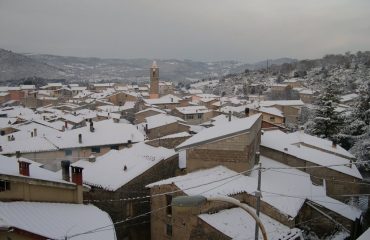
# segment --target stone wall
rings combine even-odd
[[[340,200],[344,200],[347,198],[338,196],[336,195],[352,194],[356,194],[363,193],[366,189],[361,188],[361,184],[357,184],[362,180],[352,176],[324,167],[319,167],[309,168],[318,165],[296,157],[288,154],[290,152],[283,152],[262,146],[261,147],[261,155],[265,156],[274,160],[293,167],[308,167],[306,168],[299,168],[298,170],[305,172],[311,175],[311,179],[314,183],[323,185],[322,178],[326,180],[326,187],[327,195]],[[328,161],[328,165],[330,164]]]
[[[98,200],[101,202],[91,202],[95,205],[108,213],[114,222],[149,212],[151,207],[150,198],[145,197],[150,194],[150,190],[144,187],[153,182],[172,177],[174,177],[178,166],[178,154],[168,159],[162,161],[120,188],[113,192],[97,187],[93,186],[90,192],[84,193],[84,200]],[[129,239],[150,239],[150,215],[144,215],[146,216],[131,220],[123,224],[119,224],[115,226],[118,239],[124,239],[125,237],[129,237]],[[117,199],[137,198],[135,197],[143,197],[135,200],[125,200],[121,201]],[[109,199],[117,200],[119,201],[104,201]]]

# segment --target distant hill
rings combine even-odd
[[[153,59],[114,59],[88,58],[38,54],[19,54],[9,51],[0,49],[0,81],[9,80],[17,80],[30,77],[37,77],[47,79],[66,79],[67,81],[92,82],[107,81],[130,82],[148,82],[149,78],[149,69],[152,63]],[[228,74],[239,73],[248,69],[252,70],[267,67],[265,62],[253,64],[248,64],[236,61],[203,62],[199,61],[170,59],[156,59],[157,63],[160,68],[160,79],[175,82],[191,82],[205,78],[221,77]],[[286,58],[271,60],[269,64],[275,64],[290,63],[297,60]]]
[[[64,72],[61,70],[53,66],[51,66],[43,62],[38,61],[34,59],[21,54],[18,54],[4,49],[0,49],[0,81],[12,80],[16,80],[29,77],[39,77],[48,79],[59,78],[64,77]]]

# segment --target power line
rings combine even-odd
[[[231,180],[218,186],[214,187],[211,189],[204,191],[206,192],[219,187],[227,183],[235,180],[234,177],[238,177],[241,176],[246,173],[251,172],[257,170],[255,169],[251,169],[249,170],[243,171],[232,175],[227,177],[216,180],[210,182],[204,183],[186,188],[177,190],[160,193],[151,195],[137,197],[131,198],[111,199],[103,200],[86,200],[86,202],[106,202],[125,201],[130,201],[155,197],[171,194],[188,190],[196,188],[215,183],[223,181],[228,179],[232,179]],[[182,181],[193,180],[195,179],[193,179],[189,179],[185,180]]]
[[[132,201],[165,195],[179,192],[196,188],[210,184],[222,181],[251,172],[257,170],[255,167],[254,169],[252,169],[236,173],[236,174],[224,178],[209,182],[198,185],[192,186],[188,188],[161,193],[157,194],[143,196],[128,198],[113,199],[93,200],[84,200],[84,202],[107,202],[128,201]],[[318,166],[296,167],[274,167],[262,168],[263,171],[269,171],[269,170],[277,172],[306,177],[312,176],[320,179],[324,179],[330,181],[334,181],[346,183],[355,184],[370,185],[369,183],[350,182],[346,181],[337,180],[322,178],[306,173],[310,176],[306,176],[301,174],[291,173],[280,171],[277,170],[280,169],[296,169],[307,168],[305,169],[312,168],[323,168],[331,166],[341,166],[348,165],[348,163],[347,163],[345,164],[328,165],[322,166]],[[205,191],[204,193],[226,184],[229,182],[225,182],[227,183],[222,183],[221,185],[214,187],[211,189]],[[186,179],[178,181],[179,182],[183,182],[191,180],[195,180],[192,178],[188,178],[190,179]],[[353,163],[349,163],[350,164],[355,164],[354,161]],[[365,161],[360,161],[363,162],[367,162]]]
[[[318,179],[330,181],[337,182],[352,184],[366,185],[370,186],[370,183],[362,182],[352,182],[340,180],[325,178],[317,176],[310,174],[306,173],[308,174],[308,176],[306,175],[294,173],[288,172],[280,171],[273,169],[266,169],[267,172],[268,170],[272,171],[286,174],[300,176],[305,177],[309,177],[307,178],[313,177]]]

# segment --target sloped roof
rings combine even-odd
[[[151,129],[162,126],[177,122],[184,122],[184,120],[180,118],[171,115],[161,114],[157,114],[149,117],[146,117],[145,120],[146,123],[142,123],[144,124],[148,124],[148,129]]]
[[[265,131],[261,138],[261,146],[267,147],[279,151],[284,152],[291,155],[296,157],[322,166],[328,166],[328,168],[357,178],[362,179],[362,177],[356,166],[351,164],[350,160],[336,155],[332,153],[325,152],[311,147],[300,144],[299,145],[300,141],[296,142],[292,140],[291,136],[279,130],[275,130],[271,131]],[[318,140],[318,144],[313,144],[320,149],[320,140]],[[351,165],[353,167],[346,166],[346,164]],[[327,165],[340,165],[338,166],[329,166]],[[322,145],[324,150],[326,148]],[[298,138],[292,138],[295,140]]]
[[[220,139],[226,137],[230,135],[248,131],[252,126],[261,116],[261,114],[255,114],[255,115],[245,118],[238,119],[230,122],[226,122],[223,124],[218,125],[205,129],[187,140],[175,148],[178,149],[182,149],[190,147],[207,141]]]
[[[104,231],[96,231],[89,234],[85,234],[73,237],[73,239],[82,240],[94,239],[98,240],[103,239],[112,240],[116,240],[115,230],[111,227],[112,221],[107,213],[92,205],[55,203],[27,202],[0,202],[0,212],[1,218],[0,227],[4,227],[6,228],[13,227],[19,229],[42,236],[49,239],[64,239],[66,235],[71,237],[75,234],[86,232],[100,227],[111,226],[104,228]]]
[[[110,191],[114,191],[129,182],[133,179],[146,171],[161,161],[166,159],[176,154],[174,150],[161,147],[153,147],[142,142],[134,144],[129,148],[125,148],[121,150],[112,150],[106,154],[100,157],[97,157],[95,163],[84,164],[86,160],[81,160],[73,164],[75,166],[81,166],[81,162],[84,168],[83,172],[84,176],[84,182],[89,185],[101,187]],[[124,166],[126,166],[127,170],[124,170]]]
[[[202,214],[198,215],[198,217],[220,232],[226,235],[232,239],[239,240],[254,239],[255,233],[255,227],[256,223],[254,219],[246,212],[241,208],[233,208],[224,210],[211,214]],[[268,234],[269,239],[281,239],[289,233],[295,233],[300,231],[297,229],[291,229],[277,221],[262,213],[260,213],[260,218]],[[249,208],[255,213],[255,209]],[[262,239],[261,237],[258,239]]]
[[[56,173],[40,167],[42,164],[33,161],[25,158],[20,158],[21,161],[25,161],[31,163],[29,166],[30,174],[30,176],[24,176],[19,174],[19,165],[18,161],[19,160],[14,157],[8,157],[1,155],[0,156],[0,174],[15,176],[20,176],[22,177],[36,179],[62,183],[75,185],[73,183],[62,180],[62,175]]]
[[[57,135],[52,136],[48,136],[48,140],[60,149],[81,147],[98,146],[120,144],[126,143],[130,140],[133,142],[139,142],[144,140],[144,136],[131,124],[118,123],[114,123],[111,119],[102,121],[94,122],[94,132],[90,132],[90,126],[80,128],[64,132],[61,132]],[[79,143],[78,137],[80,133],[82,136],[82,143]]]

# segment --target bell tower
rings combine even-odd
[[[159,98],[159,68],[156,63],[156,61],[153,61],[153,63],[150,69],[150,90],[149,95],[151,100],[152,99]]]

